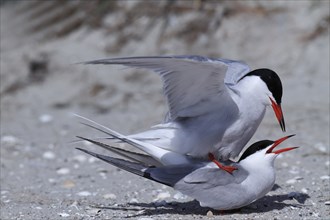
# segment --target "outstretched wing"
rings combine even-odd
[[[118,64],[133,67],[150,69],[160,74],[163,81],[163,90],[168,102],[171,121],[179,117],[192,117],[209,113],[223,107],[228,107],[228,109],[232,109],[230,105],[234,105],[234,102],[227,101],[230,99],[227,86],[235,85],[239,79],[249,72],[249,68],[246,64],[236,61],[221,59],[212,59],[200,56],[162,56],[158,57],[133,57],[121,58],[103,59],[85,62],[85,64]]]

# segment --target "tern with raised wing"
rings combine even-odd
[[[183,155],[188,155],[194,158],[204,158],[208,156],[225,161],[238,155],[253,135],[264,117],[267,106],[271,106],[283,131],[285,131],[284,119],[281,107],[282,93],[282,84],[280,78],[274,71],[264,68],[251,71],[245,63],[237,61],[222,59],[215,59],[199,56],[160,56],[156,57],[132,57],[103,59],[85,62],[83,64],[117,64],[132,67],[149,69],[159,74],[163,83],[163,90],[169,107],[169,111],[163,123],[154,126],[150,129],[140,133],[130,135],[129,138],[150,144]],[[231,173],[235,168],[229,166],[224,166],[218,162],[219,167]]]

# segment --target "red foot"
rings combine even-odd
[[[232,166],[228,166],[222,165],[219,161],[215,159],[214,155],[211,153],[208,154],[210,160],[216,164],[219,168],[231,174],[233,174],[231,173],[235,170],[237,170],[237,168]]]

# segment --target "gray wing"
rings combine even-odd
[[[225,84],[226,84],[230,86],[234,85],[244,76],[248,73],[250,72],[250,70],[249,66],[245,63],[241,61],[237,61],[225,59],[216,59],[217,61],[225,63],[228,67],[228,68],[225,79]]]
[[[149,69],[159,73],[163,81],[163,90],[168,102],[171,121],[179,117],[192,117],[205,114],[223,107],[232,107],[227,105],[232,105],[232,102],[221,101],[230,98],[227,90],[227,86],[236,84],[240,78],[249,71],[248,66],[240,62],[222,59],[212,59],[200,56],[163,56],[161,57],[132,57],[122,58],[104,59],[85,62],[85,64],[119,64],[132,67],[143,68]]]
[[[194,171],[179,181],[174,185],[174,189],[178,190],[184,194],[194,198],[199,201],[201,206],[205,207],[209,207],[222,210],[232,209],[237,208],[250,203],[254,199],[246,190],[241,184],[248,176],[248,172],[242,167],[237,164],[235,165],[238,166],[238,170],[234,171],[232,175],[218,168],[203,167]]]
[[[242,167],[240,167],[235,171],[231,174],[217,167],[212,168],[208,167],[203,167],[201,168],[196,170],[190,174],[186,176],[183,180],[186,184],[197,184],[202,185],[200,184],[209,185],[215,185],[222,186],[233,183],[240,183],[248,176],[248,172]],[[233,165],[236,166],[240,166],[237,164]]]
[[[161,167],[153,168],[149,168],[144,172],[148,173],[149,177],[153,180],[164,184],[172,187],[192,172],[201,167],[206,163],[200,162],[195,162],[195,163],[180,165],[173,165]]]
[[[201,160],[196,160],[194,163],[182,165],[164,166],[166,167],[152,168],[148,169],[147,171],[153,179],[159,182],[167,183],[167,185],[174,186],[175,189],[187,194],[188,194],[194,198],[203,191],[207,191],[210,189],[218,187],[227,188],[228,185],[238,185],[247,178],[248,172],[242,167],[235,163],[235,165],[239,168],[231,174],[217,167],[209,167],[208,164],[215,165],[211,162],[205,162]]]

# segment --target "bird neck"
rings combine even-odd
[[[265,108],[266,106],[270,105],[268,94],[269,92],[268,88],[264,81],[261,80],[260,77],[256,76],[248,76],[241,80],[238,84],[231,88],[235,94],[233,94],[233,98],[236,103],[236,104],[241,105],[249,106],[254,106],[256,105],[261,108]]]
[[[269,154],[265,154],[267,151],[261,151],[249,156],[241,161],[239,163],[242,169],[245,169],[249,174],[245,181],[242,183],[246,188],[248,192],[256,196],[256,199],[260,198],[270,191],[273,186],[275,182],[276,175],[274,167],[274,162],[276,155]]]

